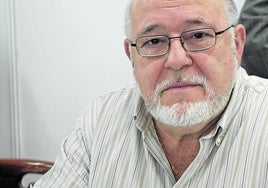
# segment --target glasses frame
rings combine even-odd
[[[234,25],[230,25],[225,29],[216,32],[214,28],[202,28],[191,30],[186,31],[182,32],[180,36],[170,37],[167,35],[159,35],[143,36],[136,39],[134,44],[131,42],[130,46],[136,48],[139,55],[143,57],[156,57],[165,55],[169,52],[170,48],[170,40],[173,39],[180,39],[180,42],[182,46],[185,51],[193,52],[206,50],[211,48],[215,46],[217,39],[216,41],[216,36],[223,34],[226,31],[233,27],[235,27]],[[203,29],[210,29],[214,31],[215,36],[215,40],[213,44],[207,47],[198,49],[194,49],[192,50],[188,49],[184,46],[184,42],[181,37],[182,36],[186,33],[188,32],[201,30]],[[146,55],[141,53],[141,51],[137,45],[137,41],[142,38],[147,37],[152,37],[154,36],[166,36],[169,41],[168,45],[168,49],[164,52],[160,54],[152,55]]]

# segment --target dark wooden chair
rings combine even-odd
[[[21,186],[22,178],[27,174],[43,174],[45,173],[52,167],[53,163],[51,162],[46,161],[42,161],[27,159],[0,159],[0,188],[19,188],[23,186]]]

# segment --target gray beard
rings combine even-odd
[[[177,78],[173,81],[166,81],[158,86],[154,93],[146,99],[143,97],[145,100],[145,105],[147,109],[154,118],[158,121],[166,125],[177,126],[192,126],[217,116],[224,110],[230,98],[235,82],[235,75],[231,84],[225,93],[219,96],[214,93],[208,86],[207,82],[205,78],[196,77],[186,78]],[[207,99],[203,101],[193,102],[180,102],[176,103],[171,106],[162,105],[160,101],[160,91],[163,86],[177,81],[180,80],[201,84],[205,88],[207,96]]]

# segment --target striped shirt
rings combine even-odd
[[[248,76],[241,67],[238,72],[237,81],[229,104],[216,126],[209,134],[200,139],[200,150],[197,156],[177,182],[174,177],[168,161],[162,149],[153,125],[152,117],[147,111],[136,87],[124,89],[101,96],[85,110],[78,122],[76,130],[63,142],[60,155],[55,162],[54,167],[37,182],[35,187],[47,188],[52,187],[77,188],[263,188],[268,187],[268,81],[254,76]]]

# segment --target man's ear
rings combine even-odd
[[[236,47],[239,63],[241,62],[243,53],[244,47],[246,40],[246,31],[245,27],[241,24],[239,24],[235,26],[235,41]]]
[[[131,41],[129,39],[125,39],[124,42],[124,46],[125,52],[132,64],[132,67],[134,67],[134,62],[131,49]]]
[[[132,61],[131,52],[131,48],[130,50],[131,46],[130,45],[131,41],[129,39],[125,39],[124,42],[124,47],[126,55],[127,55],[130,60],[131,61]]]

